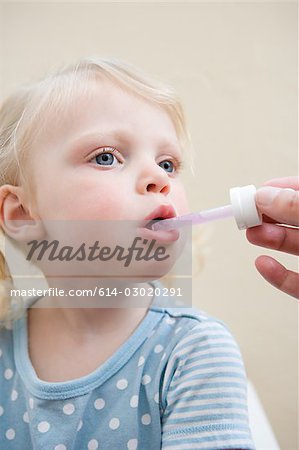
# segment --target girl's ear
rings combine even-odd
[[[0,224],[7,235],[18,242],[25,242],[34,239],[41,239],[44,233],[42,222],[38,217],[32,217],[29,209],[26,205],[24,190],[21,186],[4,185],[0,187]]]

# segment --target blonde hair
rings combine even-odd
[[[47,125],[47,120],[50,116],[60,118],[66,109],[66,103],[70,104],[75,98],[77,91],[88,92],[88,81],[109,80],[124,89],[158,105],[166,111],[173,122],[182,149],[192,149],[191,139],[186,128],[184,113],[180,102],[172,88],[147,76],[137,68],[115,58],[86,58],[63,68],[44,79],[35,83],[24,86],[6,100],[0,109],[0,184],[23,185],[33,189],[32,183],[29,181],[27,169],[31,154],[30,149],[34,141]],[[0,324],[9,317],[14,320],[14,313],[11,309],[9,291],[8,287],[13,283],[2,251],[0,255],[0,277],[2,281],[0,289]]]

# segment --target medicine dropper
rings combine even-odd
[[[262,224],[262,216],[258,211],[256,206],[255,199],[256,189],[254,185],[249,185],[247,186],[231,188],[229,192],[230,196],[230,204],[228,205],[202,211],[155,222],[152,226],[152,230],[168,230],[177,229],[191,224],[193,225],[206,223],[211,221],[220,220],[231,217],[234,217],[237,225],[240,230],[242,230],[260,225]]]

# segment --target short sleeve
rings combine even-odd
[[[185,334],[173,350],[165,372],[162,393],[162,450],[185,450],[196,449],[207,450],[242,449],[251,450],[255,448],[252,440],[248,422],[247,397],[247,382],[243,363],[239,348],[231,334],[224,325],[213,319],[199,322]]]

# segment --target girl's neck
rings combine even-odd
[[[71,297],[67,296],[59,297],[45,297],[36,302],[31,308],[31,318],[33,319],[50,323],[54,326],[73,336],[84,340],[112,332],[123,326],[127,323],[129,324],[141,317],[144,317],[152,301],[153,296],[148,296],[140,295],[141,288],[148,290],[150,285],[146,283],[135,285],[126,283],[126,286],[120,287],[110,286],[109,291],[107,286],[103,292],[107,295],[95,295],[90,302],[89,297]],[[117,301],[116,296],[111,295],[112,289],[118,289]],[[132,296],[134,291],[138,295]],[[64,292],[68,292],[65,288]],[[126,295],[130,292],[130,296]]]

